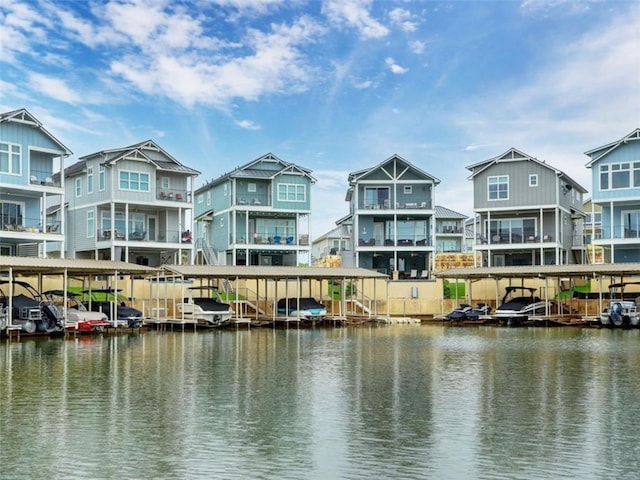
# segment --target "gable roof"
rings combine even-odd
[[[332,238],[344,238],[348,239],[352,238],[347,225],[338,225],[337,227],[324,234],[313,240],[313,244],[314,244],[325,239]]]
[[[636,129],[621,139],[603,146],[585,152],[585,155],[591,156],[591,159],[586,165],[587,168],[591,168],[593,164],[602,158],[621,146],[630,142],[636,141],[640,141],[640,128],[636,128]]]
[[[176,172],[194,176],[200,174],[200,172],[184,165],[159,146],[153,140],[148,140],[125,147],[101,151],[79,157],[79,161],[69,167],[65,168],[65,177],[70,177],[85,171],[87,160],[100,155],[103,159],[102,164],[107,165],[112,165],[125,158],[138,158],[155,165],[157,170],[169,172]]]
[[[500,155],[465,167],[472,172],[468,179],[471,180],[480,173],[483,172],[492,166],[499,163],[528,161],[533,162],[552,171],[556,175],[562,178],[569,183],[575,188],[582,193],[587,193],[587,190],[561,170],[547,163],[520,151],[513,147]]]
[[[452,210],[445,207],[436,205],[435,208],[435,218],[452,218],[467,219],[467,216],[461,213]]]
[[[311,170],[283,160],[271,153],[268,153],[235,169],[207,182],[194,192],[198,193],[233,178],[256,179],[271,179],[279,175],[290,172],[295,172],[309,178],[314,184],[316,180],[311,174]],[[271,169],[266,169],[254,168],[258,165],[267,162],[271,163],[277,168]]]
[[[44,128],[41,122],[39,121],[30,113],[24,108],[20,109],[2,113],[0,113],[0,123],[5,122],[15,122],[31,126],[37,128],[63,151],[66,156],[70,155],[73,153],[54,136]]]
[[[348,178],[349,184],[351,185],[363,179],[368,175],[378,170],[383,169],[388,164],[394,161],[398,161],[403,164],[409,169],[411,169],[423,177],[431,179],[436,185],[440,183],[439,179],[419,168],[397,154],[394,154],[373,167],[356,171],[349,173]],[[400,176],[404,173],[403,171]]]

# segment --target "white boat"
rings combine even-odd
[[[513,326],[520,325],[528,321],[529,316],[544,315],[548,315],[553,304],[549,301],[545,301],[534,295],[537,288],[513,286],[506,287],[506,292],[501,305],[496,309],[495,314],[499,321],[509,326]],[[519,291],[521,295],[517,295]]]
[[[624,282],[609,285],[610,294],[609,295],[610,299],[608,304],[603,310],[600,316],[600,321],[601,325],[611,327],[620,327],[627,326],[638,327],[640,324],[640,293],[625,294],[625,288],[629,285],[640,285],[640,282]]]
[[[200,286],[188,288],[188,297],[184,298],[182,302],[176,304],[176,308],[179,314],[188,320],[195,320],[198,324],[206,326],[218,327],[227,324],[232,318],[234,313],[229,304],[222,302],[217,287]]]

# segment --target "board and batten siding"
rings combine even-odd
[[[636,199],[640,204],[640,188],[616,189],[600,191],[600,165],[607,164],[629,162],[640,162],[640,142],[636,141],[621,145],[610,153],[606,155],[593,164],[591,168],[592,172],[592,197],[594,201],[625,199]]]
[[[557,180],[555,174],[552,170],[534,162],[503,162],[494,165],[476,175],[473,179],[474,187],[474,209],[492,209],[524,207],[533,207],[537,205],[556,205]],[[488,177],[507,175],[509,180],[508,200],[488,200]],[[529,176],[533,174],[538,174],[538,187],[529,187]]]

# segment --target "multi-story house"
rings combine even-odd
[[[352,247],[352,226],[349,222],[351,218],[345,217],[335,222],[337,227],[314,239],[312,243],[312,262],[314,265],[328,256],[338,256],[342,257],[339,266],[347,267],[351,267],[353,245]]]
[[[592,207],[590,213],[593,221],[597,220],[598,206],[601,211],[601,232],[598,236],[594,223],[590,228],[593,233],[593,245],[602,247],[604,263],[640,262],[640,127],[624,137],[612,143],[585,152],[591,159],[586,166],[592,170]]]
[[[39,121],[25,109],[21,109],[0,114],[0,255],[19,256],[46,256],[49,249],[55,246],[59,252],[64,246],[64,224],[54,220],[48,221],[46,213],[47,205],[53,202],[64,203],[64,190],[59,178],[54,178],[54,173],[63,167],[64,159],[71,154],[68,148],[47,131]]]
[[[118,260],[153,266],[191,262],[193,257],[193,246],[191,236],[193,216],[193,181],[199,172],[182,164],[151,140],[129,146],[101,151],[82,157],[74,164],[64,170],[66,200],[64,212],[67,225],[67,256],[71,258],[90,258],[108,260]]]
[[[346,198],[350,205],[350,211],[354,250],[354,266],[364,268],[375,269],[388,274],[397,272],[398,276],[415,277],[422,274],[429,275],[434,265],[435,246],[434,242],[436,226],[435,217],[435,187],[440,183],[438,179],[420,169],[398,155],[393,155],[374,167],[350,173],[348,177],[349,187]]]
[[[436,206],[435,211],[436,229],[435,233],[436,243],[436,253],[442,253],[461,252],[465,250],[465,227],[466,215],[454,211],[442,206]]]
[[[477,217],[474,251],[481,253],[483,266],[537,265],[583,263],[586,259],[583,237],[583,196],[586,190],[562,171],[513,148],[503,154],[467,167],[471,172],[469,179],[473,181],[474,199],[474,212]]]
[[[310,224],[311,187],[316,181],[310,170],[282,160],[270,153],[229,172],[195,190],[195,213],[196,263],[232,265],[267,265],[294,266],[310,263],[310,244],[309,240]]]

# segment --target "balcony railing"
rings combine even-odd
[[[304,246],[309,246],[309,238],[307,234],[295,235],[280,235],[267,231],[257,232],[249,238],[249,241],[242,236],[238,236],[236,244],[244,244],[248,243],[252,245],[274,245],[293,246],[297,245]],[[233,243],[233,238],[231,237],[229,242]]]
[[[462,227],[448,226],[437,226],[436,229],[436,233],[441,234],[462,234],[464,233],[464,229]]]
[[[476,239],[476,245],[485,245],[489,244],[498,245],[527,244],[550,243],[556,242],[555,241],[552,234],[543,234],[541,238],[539,235],[525,235],[515,234],[495,234],[488,237],[481,236]]]
[[[598,240],[615,239],[640,239],[640,226],[632,226],[616,224],[613,227],[609,226],[602,226],[601,231],[597,231],[593,234],[593,238]]]
[[[175,243],[190,244],[192,240],[191,235],[189,231],[175,230],[169,230],[152,234],[146,231],[132,231],[127,233],[124,229],[117,229],[98,229],[96,232],[96,240],[100,242],[111,242],[112,239],[118,242],[123,242],[128,241],[133,243],[144,242],[147,244],[162,244]]]
[[[253,194],[244,194],[236,196],[236,206],[271,206],[271,202],[268,195],[260,195],[255,193]]]
[[[191,198],[191,194],[188,190],[170,189],[164,189],[160,188],[157,190],[156,197],[157,199],[162,200],[180,202],[190,202]]]
[[[29,183],[33,185],[49,186],[54,187],[61,187],[60,180],[58,177],[54,182],[53,173],[49,171],[34,170],[32,169],[30,173]]]
[[[40,218],[34,218],[26,217],[17,221],[0,221],[0,230],[7,232],[39,233],[54,233],[61,234],[61,223],[58,221],[48,221],[43,230]]]
[[[358,246],[363,247],[404,247],[427,246],[432,246],[432,242],[430,238],[426,238],[423,236],[416,236],[411,238],[403,237],[396,240],[392,238],[373,237],[369,238],[359,238],[358,242]]]

